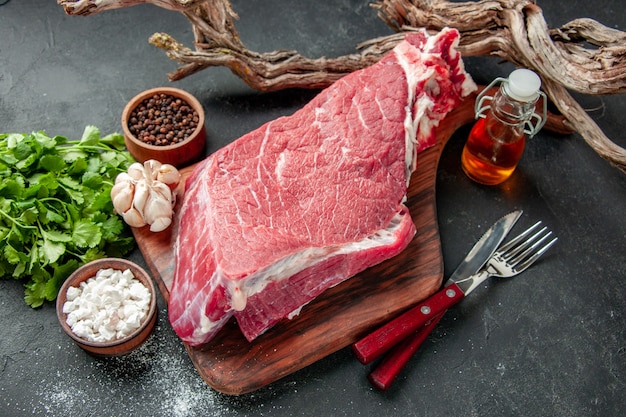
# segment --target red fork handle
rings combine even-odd
[[[428,337],[445,313],[445,311],[432,319],[425,325],[421,328],[391,349],[377,367],[369,374],[368,378],[372,385],[381,390],[387,390],[391,385],[394,380],[414,354]]]
[[[361,363],[365,364],[369,363],[387,351],[414,332],[425,325],[436,316],[457,303],[464,298],[464,294],[458,286],[454,283],[445,287],[424,301],[368,335],[362,339],[353,344],[353,350],[357,358]]]

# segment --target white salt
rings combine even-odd
[[[63,306],[63,312],[67,314],[66,321],[76,335],[90,341],[102,342],[120,339],[127,336],[139,328],[146,316],[149,309],[151,294],[144,284],[137,280],[129,269],[121,271],[110,268],[97,271],[96,276],[81,283],[79,287],[70,287],[67,292],[67,300]]]

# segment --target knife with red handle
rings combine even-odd
[[[406,338],[389,351],[374,370],[369,374],[368,379],[372,385],[381,390],[385,390],[389,388],[396,377],[427,338],[437,325],[445,313],[445,311],[432,319],[425,325],[419,329],[412,335]]]
[[[464,298],[464,293],[455,282],[436,293],[423,302],[412,308],[368,335],[353,345],[353,350],[359,361],[364,364],[368,364],[386,352],[413,333],[419,330],[435,317],[457,303]]]
[[[523,212],[516,210],[500,219],[492,226],[487,231],[475,245],[447,281],[442,289],[430,297],[354,344],[353,349],[358,360],[364,364],[369,363],[394,347],[398,345],[381,363],[382,368],[374,370],[370,376],[370,381],[378,388],[387,389],[397,374],[432,331],[446,310],[457,303],[476,287],[464,280],[478,272],[504,239]],[[399,345],[402,340],[409,338],[406,342]]]

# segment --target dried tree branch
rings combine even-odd
[[[264,53],[251,52],[240,40],[234,22],[237,17],[228,0],[58,0],[69,14],[87,15],[141,3],[151,3],[161,7],[183,13],[192,24],[194,31],[194,49],[187,48],[167,34],[157,32],[149,39],[152,44],[165,50],[170,58],[183,65],[169,75],[171,81],[177,80],[212,66],[226,66],[253,88],[264,91],[296,87],[305,88],[323,88],[350,72],[368,66],[377,61],[403,38],[403,32],[424,27],[435,32],[447,26],[456,28],[461,34],[460,51],[465,56],[496,56],[520,66],[535,70],[543,79],[546,92],[572,126],[598,154],[626,173],[626,151],[612,142],[571,96],[567,90],[593,95],[622,93],[626,91],[626,33],[605,26],[591,19],[577,19],[557,29],[548,29],[541,10],[533,0],[486,0],[455,3],[443,0],[377,0],[373,5],[381,19],[398,33],[367,41],[358,46],[359,52],[335,58],[307,58],[294,51],[281,50]],[[585,42],[595,48],[585,47]]]
[[[109,10],[119,9],[136,5],[150,3],[168,10],[179,11],[183,11],[192,8],[198,4],[206,2],[208,0],[57,0],[57,3],[60,4],[68,15],[81,15],[85,16],[94,14]]]

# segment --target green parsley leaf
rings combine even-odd
[[[41,264],[45,266],[46,265],[51,264],[55,262],[62,256],[65,251],[66,247],[63,243],[55,242],[47,240],[44,240],[41,245],[39,252],[39,256],[41,257]]]
[[[65,233],[55,230],[41,230],[43,238],[50,241],[57,242],[69,242],[72,240],[72,236],[69,235]]]
[[[86,172],[82,178],[82,185],[86,187],[90,188],[94,190],[100,190],[103,184],[103,180],[102,176],[98,173],[94,172]]]
[[[58,173],[63,171],[66,167],[65,161],[58,155],[46,155],[41,158],[40,163],[40,167],[48,171]]]
[[[74,229],[72,235],[72,241],[79,247],[83,247],[94,248],[99,244],[102,234],[98,225],[94,224],[87,220],[80,220],[74,223]]]
[[[12,245],[9,244],[4,247],[3,255],[5,260],[11,264],[16,265],[22,261],[20,254]]]
[[[100,132],[98,128],[94,126],[87,126],[84,130],[83,134],[80,141],[80,145],[87,146],[93,146],[97,145],[100,141]]]

